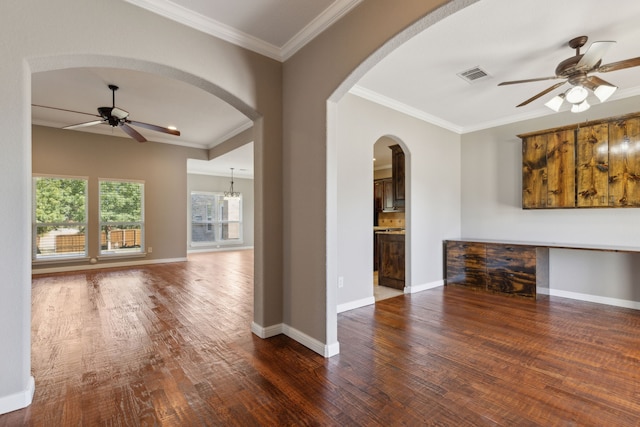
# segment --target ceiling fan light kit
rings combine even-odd
[[[164,127],[147,123],[135,121],[129,119],[129,113],[125,110],[115,106],[115,93],[119,88],[118,86],[111,84],[107,86],[112,92],[112,107],[97,107],[98,115],[94,114],[71,110],[47,106],[31,104],[36,107],[46,108],[97,117],[100,119],[63,127],[63,129],[73,129],[91,126],[99,124],[107,124],[114,128],[119,127],[129,136],[139,142],[145,142],[148,140],[130,125],[142,127],[153,131],[165,133],[177,136],[180,136],[180,132],[174,127]]]
[[[602,58],[615,41],[594,41],[584,54],[580,54],[580,49],[587,41],[587,36],[580,36],[569,41],[568,45],[577,51],[575,55],[559,63],[555,71],[555,76],[503,82],[498,86],[557,79],[564,79],[564,81],[555,84],[518,105],[517,107],[523,106],[543,96],[568,82],[572,87],[566,91],[554,97],[544,105],[556,112],[560,111],[565,100],[571,104],[571,111],[576,113],[586,111],[591,105],[586,101],[591,90],[600,102],[604,102],[611,97],[618,87],[596,76],[589,75],[592,73],[602,73],[640,66],[640,57],[632,58],[608,64],[601,65]]]

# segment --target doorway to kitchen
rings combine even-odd
[[[404,151],[396,140],[387,136],[378,139],[374,145],[373,173],[374,183],[373,218],[374,222],[373,233],[373,281],[374,297],[376,301],[402,295],[405,288],[405,178],[405,166]]]

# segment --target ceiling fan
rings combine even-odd
[[[599,41],[593,42],[584,54],[580,54],[580,48],[584,46],[588,39],[588,36],[580,36],[568,41],[569,47],[576,50],[576,55],[560,62],[556,68],[554,76],[503,82],[498,86],[547,80],[564,79],[521,103],[515,107],[526,105],[552,91],[568,82],[573,86],[544,104],[555,111],[559,111],[561,106],[565,100],[572,104],[571,112],[580,112],[588,109],[589,105],[586,99],[589,94],[588,88],[594,93],[602,103],[607,99],[617,90],[617,86],[607,82],[596,76],[590,74],[595,73],[604,73],[633,67],[640,66],[640,57],[632,58],[607,64],[601,65],[602,57],[616,41]]]
[[[107,124],[114,128],[119,127],[132,138],[139,142],[143,142],[147,141],[145,137],[129,125],[142,127],[151,130],[165,133],[177,136],[181,136],[178,130],[132,120],[128,119],[129,112],[115,106],[115,93],[119,88],[118,86],[111,84],[107,86],[112,92],[112,107],[100,107],[97,109],[99,114],[95,114],[59,108],[33,104],[33,106],[38,107],[70,112],[98,117],[99,119],[63,127],[63,129],[72,129],[100,124]]]

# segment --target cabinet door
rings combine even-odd
[[[640,117],[609,123],[609,205],[617,207],[626,206],[640,206],[640,154],[638,150],[640,143]]]
[[[609,190],[609,139],[608,124],[604,123],[579,128],[577,132],[577,207],[601,207],[609,205],[608,188]]]
[[[523,138],[523,172],[522,205],[525,209],[546,207],[547,195],[547,180],[546,135],[537,135]]]
[[[379,260],[378,281],[379,285],[386,286],[398,289],[404,289],[405,283],[405,236],[402,234],[390,234],[378,233],[378,246]]]
[[[393,184],[394,182],[393,191],[394,191],[393,195],[397,206],[404,206],[405,194],[405,164],[404,153],[402,149],[398,144],[388,147],[392,149],[392,166]]]
[[[446,283],[463,285],[468,287],[486,290],[486,282],[485,245],[482,243],[468,242],[446,241]]]
[[[525,296],[536,296],[536,248],[528,246],[497,244],[487,244],[486,249],[487,279],[487,289],[494,292],[513,294]]]
[[[391,179],[386,179],[382,181],[383,187],[383,211],[390,211],[395,209],[394,205],[393,190],[393,183]]]
[[[546,149],[547,179],[547,196],[546,207],[552,208],[575,207],[575,139],[574,130],[565,130],[547,134]]]
[[[384,191],[383,184],[381,181],[377,180],[378,181],[374,181],[374,212],[379,212],[383,210],[383,205]]]

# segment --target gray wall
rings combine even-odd
[[[4,237],[13,244],[0,246],[0,287],[2,294],[0,301],[0,405],[0,412],[16,409],[28,403],[33,387],[30,362],[31,200],[31,154],[30,79],[33,72],[79,67],[116,67],[152,73],[186,82],[220,97],[254,121],[255,147],[256,204],[255,263],[254,323],[264,327],[282,323],[282,79],[282,64],[161,17],[125,2],[89,2],[82,0],[60,0],[53,2],[26,0],[17,2],[3,2],[0,18],[0,35],[3,41],[3,58],[0,62],[0,123],[3,133],[0,161],[0,218],[4,227]],[[126,34],[126,43],[105,43],[105,34]]]
[[[230,249],[236,247],[252,247],[254,243],[254,181],[250,179],[234,178],[234,191],[242,192],[243,243],[235,245],[231,244],[226,244],[221,248]],[[187,174],[187,191],[186,195],[187,217],[187,239],[190,240],[191,226],[191,206],[190,195],[192,191],[217,192],[229,191],[230,182],[230,178],[217,176],[196,174]],[[220,246],[216,244],[210,246],[200,245],[189,247],[188,250],[197,250],[216,249]]]
[[[88,241],[89,257],[98,257],[98,178],[145,180],[145,247],[153,247],[153,252],[146,255],[145,261],[181,259],[186,258],[186,226],[187,218],[185,204],[187,183],[186,158],[206,159],[207,150],[182,147],[150,141],[140,144],[126,138],[38,126],[34,126],[32,132],[33,160],[33,174],[89,177],[89,204]],[[102,257],[97,264],[104,266],[112,262],[122,262],[123,259],[112,260]],[[32,269],[51,268],[50,264],[36,265]],[[88,265],[88,261],[63,265]]]
[[[576,114],[568,112],[462,135],[462,237],[469,238],[502,239],[582,245],[603,245],[623,247],[640,247],[640,209],[632,208],[522,210],[521,205],[522,172],[521,165],[521,139],[515,135],[598,119],[616,116],[638,111],[638,97],[595,105],[587,112]],[[636,301],[640,301],[638,287],[640,275],[634,273],[640,263],[640,254],[615,254],[603,252],[571,251],[552,249],[550,253],[550,292],[560,291]]]
[[[391,137],[401,144],[405,153],[406,185],[406,291],[430,284],[441,285],[443,277],[442,239],[460,234],[460,136],[454,133],[355,96],[348,94],[337,104],[337,138],[344,142],[337,146],[338,170],[338,276],[344,277],[344,287],[338,290],[337,306],[352,308],[362,304],[373,297],[373,211],[373,149],[375,141],[384,136]]]

